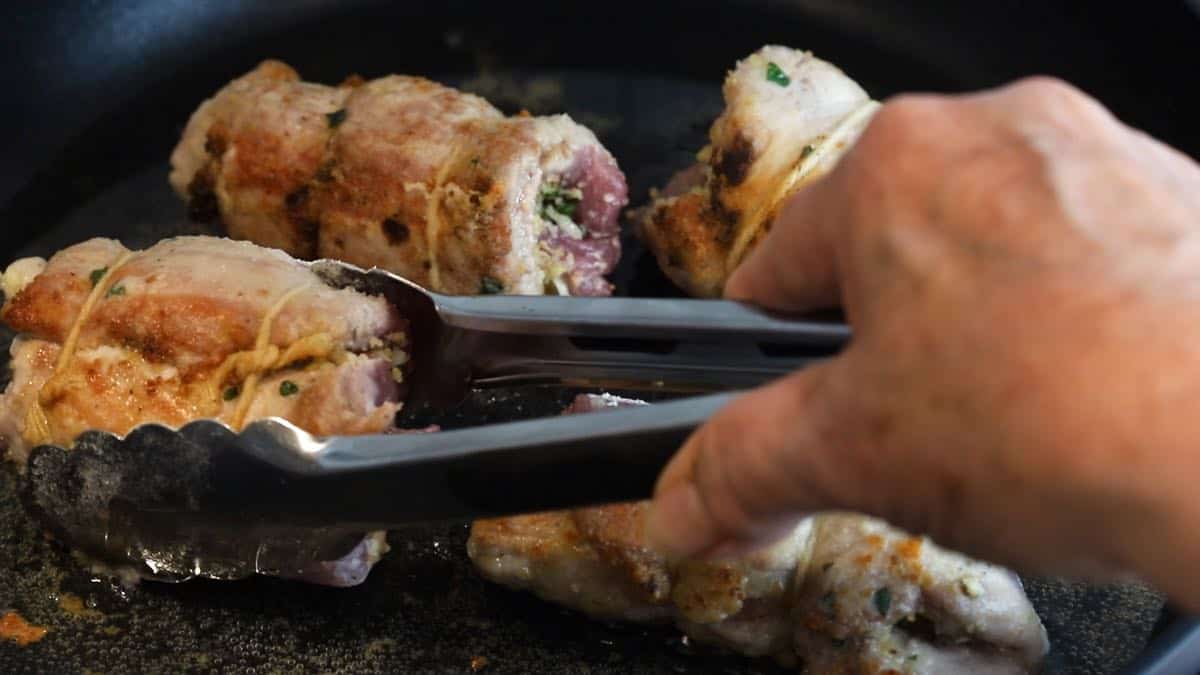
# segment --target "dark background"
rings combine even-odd
[[[1110,105],[1120,117],[1196,156],[1200,153],[1200,129],[1195,91],[1200,21],[1184,0],[1151,0],[1139,3],[1071,2],[866,2],[854,0],[778,0],[710,2],[470,2],[446,0],[435,3],[308,0],[268,2],[165,0],[117,0],[108,2],[9,2],[0,9],[3,50],[0,79],[6,102],[0,109],[5,148],[0,155],[0,222],[10,229],[13,209],[47,218],[61,211],[54,208],[152,161],[163,161],[162,148],[169,147],[201,91],[205,95],[268,54],[285,59],[312,80],[339,81],[352,63],[367,77],[394,71],[432,75],[471,71],[488,59],[509,67],[621,70],[713,82],[737,58],[770,41],[809,48],[867,83],[874,96],[915,89],[954,91],[990,86],[1033,73],[1051,73],[1071,81]],[[78,167],[102,162],[110,169],[91,184],[77,184]],[[445,33],[456,29],[480,38],[457,50],[446,46]],[[35,177],[57,184],[57,193],[23,193]],[[98,138],[86,135],[100,126],[109,132]]]
[[[1063,2],[862,2],[854,0],[749,0],[722,2],[398,2],[117,0],[108,2],[17,2],[0,6],[0,79],[5,103],[0,108],[0,238],[5,261],[30,253],[44,254],[97,233],[118,236],[135,247],[172,234],[210,231],[182,222],[183,208],[166,187],[167,157],[191,111],[201,100],[266,57],[282,58],[309,79],[334,83],[353,71],[371,77],[393,72],[422,75],[482,92],[505,110],[566,111],[595,129],[627,172],[635,204],[692,156],[720,105],[719,82],[732,63],[769,41],[804,48],[838,65],[876,97],[909,90],[964,91],[1036,73],[1059,75],[1101,99],[1122,119],[1200,157],[1200,103],[1193,91],[1200,58],[1200,19],[1184,0],[1135,3]],[[227,583],[149,584],[125,594],[102,574],[88,575],[63,547],[46,541],[18,504],[11,470],[0,471],[0,609],[14,608],[52,631],[44,641],[24,650],[0,642],[0,672],[101,672],[354,670],[360,672],[465,672],[472,656],[488,657],[487,672],[765,672],[771,667],[692,648],[671,631],[606,626],[480,581],[464,558],[464,525],[417,528],[391,536],[394,549],[363,586],[348,590],[319,589],[268,579]],[[1139,587],[1098,588],[1035,578],[1028,587],[1054,641],[1051,673],[1113,673],[1144,644],[1162,600]],[[617,286],[642,295],[671,292],[635,243],[628,241]],[[564,398],[532,403],[515,395],[463,416],[462,424],[553,412]],[[562,85],[558,96],[532,97],[528,85],[545,76]],[[63,611],[72,598],[80,599],[84,611]]]

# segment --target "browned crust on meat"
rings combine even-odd
[[[644,502],[479,521],[474,524],[467,550],[484,576],[603,618],[649,621],[671,620],[696,640],[730,646],[750,656],[774,656],[788,666],[801,659],[812,672],[893,672],[885,668],[904,667],[910,654],[919,653],[936,672],[948,672],[944,664],[956,664],[955,672],[978,664],[984,672],[1031,672],[1046,650],[1044,633],[1019,585],[1005,579],[1006,572],[951,554],[866,517],[834,512],[807,519],[779,544],[736,560],[715,561],[687,559],[666,562],[648,552],[643,522],[649,504]],[[939,650],[959,650],[966,639],[985,645],[972,661],[950,654],[944,662],[936,659]],[[974,576],[987,577],[988,600],[969,600],[961,585]],[[930,636],[914,635],[898,624],[916,616],[932,621],[936,627]],[[1027,623],[1019,627],[985,625],[1008,611],[1024,616]],[[881,588],[890,589],[885,610],[877,598]]]
[[[215,191],[215,181],[211,166],[207,166],[198,171],[188,186],[188,217],[195,222],[213,223],[218,222],[220,218],[220,209]]]
[[[111,289],[131,281],[144,291],[101,296],[80,331],[79,347],[84,349],[99,345],[116,345],[137,350],[151,362],[174,363],[186,355],[188,363],[179,365],[185,373],[210,369],[233,352],[252,349],[265,309],[282,290],[258,286],[239,287],[226,296],[207,289],[220,280],[170,278],[171,268],[159,269],[159,255],[169,255],[174,242],[165,242],[147,254],[136,255],[105,282]],[[6,304],[0,318],[15,331],[56,342],[64,341],[92,288],[91,273],[104,269],[127,249],[112,240],[92,240],[63,251],[64,259],[52,258],[47,269]],[[294,330],[313,332],[329,331],[342,335],[347,331],[338,318],[339,303],[344,302],[341,292],[321,286],[313,275],[303,271],[294,282],[313,284],[315,290],[302,301],[284,307],[270,342],[282,346],[303,337]],[[214,257],[214,263],[229,264],[243,271],[253,265],[240,249],[224,261]],[[294,270],[293,263],[276,255],[257,263],[274,271]],[[369,300],[372,306],[383,301]],[[203,268],[193,272],[202,276]]]
[[[645,521],[648,506],[645,502],[613,505],[603,508],[583,509],[570,512],[578,530],[604,560],[623,572],[650,602],[660,602],[669,597],[671,583],[666,559],[646,546]]]
[[[494,113],[481,99],[465,98],[458,92],[420,78],[392,77],[358,86],[345,104],[346,117],[330,145],[325,168],[330,178],[314,185],[313,213],[320,214],[319,255],[350,260],[362,265],[387,266],[388,261],[419,271],[409,278],[425,286],[430,282],[424,263],[431,258],[428,217],[438,171],[447,160],[445,138],[473,134],[477,118]],[[410,235],[399,241],[388,228],[387,223],[403,223]],[[407,152],[405,148],[424,147],[426,152]],[[459,118],[457,122],[443,123],[449,114]]]
[[[493,550],[511,552],[534,561],[558,559],[566,556],[579,557],[585,564],[598,559],[598,554],[583,539],[568,512],[546,512],[514,518],[479,519],[472,523],[470,537],[473,550],[488,552]]]
[[[41,284],[34,284],[8,301],[0,316],[6,324],[18,331],[41,335],[60,342],[64,339],[69,328],[71,318],[77,314],[90,288],[90,281],[81,273],[62,276]],[[46,312],[47,307],[59,308],[57,312]]]
[[[728,219],[716,213],[708,196],[696,191],[657,205],[639,227],[639,235],[654,254],[661,268],[671,281],[692,295],[699,297],[719,297],[722,293],[726,276],[725,261],[730,250],[731,238],[728,234]]]
[[[201,360],[184,369],[184,376],[214,368],[230,353],[251,348],[262,318],[243,312],[235,301],[190,294],[177,296],[168,295],[116,297],[106,300],[102,311],[93,313],[81,334],[81,346],[85,348],[103,344],[113,344],[138,351],[149,361],[155,363],[175,363],[182,354],[201,355]]]
[[[521,168],[531,172],[534,168],[536,141],[532,132],[533,118],[512,118],[482,134],[481,141],[473,150],[458,153],[448,168],[437,210],[439,222],[433,242],[440,257],[439,285],[452,293],[478,294],[482,278],[489,276],[501,282],[505,276],[497,272],[512,250],[512,218],[506,204],[520,184],[510,184],[505,181],[516,181]],[[494,169],[507,163],[511,157],[527,157],[524,165],[510,166],[498,174]],[[536,199],[536,194],[522,195],[531,202]]]
[[[669,278],[690,294],[703,297],[721,296],[726,280],[766,234],[782,203],[801,186],[827,172],[861,131],[875,104],[856,84],[833,66],[804,52],[769,45],[739,62],[727,75],[723,87],[726,107],[709,130],[709,145],[697,158],[709,170],[704,184],[696,186],[686,198],[669,194],[655,199],[645,211],[639,230]],[[764,73],[768,65],[782,67],[791,73],[790,83],[771,82]],[[699,204],[693,194],[703,195]]]
[[[265,416],[287,412],[290,420],[317,434],[375,433],[387,427],[398,406],[399,388],[392,378],[391,337],[404,330],[404,322],[383,299],[327,287],[306,267],[280,253],[239,242],[203,237],[185,237],[164,241],[143,252],[129,252],[115,240],[96,239],[65,249],[51,259],[42,271],[6,304],[1,318],[21,335],[14,350],[16,377],[0,401],[0,426],[17,461],[23,460],[24,445],[42,442],[70,443],[78,433],[91,428],[124,433],[136,425],[150,421],[176,426],[196,418],[215,417],[235,425],[244,423],[247,406],[259,403]],[[263,404],[278,372],[305,384],[300,390]],[[249,393],[244,406],[239,405],[243,385]]]
[[[753,210],[763,208],[763,198],[771,189],[760,180],[747,181],[751,168],[760,156],[753,143],[741,133],[735,133],[728,146],[714,149],[710,160],[711,176],[704,189],[691,191],[683,195],[656,201],[639,225],[639,234],[656,257],[663,272],[677,285],[691,295],[698,297],[721,297],[729,273],[741,261],[732,259],[738,236],[744,228],[744,215]],[[755,243],[761,236],[776,205],[760,214],[758,230],[753,236]]]
[[[746,178],[751,166],[756,159],[753,143],[741,133],[736,133],[729,147],[716,149],[713,165],[714,176],[724,187],[734,187],[740,185]]]
[[[515,556],[531,563],[529,571],[533,576],[567,574],[574,578],[585,579],[604,590],[604,597],[598,599],[591,609],[604,616],[606,606],[623,607],[632,605],[665,606],[670,585],[665,570],[652,572],[650,582],[636,574],[618,540],[628,539],[629,534],[620,523],[589,523],[587,532],[583,532],[574,512],[558,511],[509,518],[483,519],[472,523],[468,550],[477,559],[500,553]],[[666,586],[656,586],[659,575]],[[606,507],[600,511],[610,511],[615,507]]]
[[[55,268],[48,274],[44,272],[12,298],[8,298],[0,314],[0,320],[16,331],[59,342],[64,340],[92,287],[91,275],[93,271],[105,268],[127,250],[116,240],[104,239],[93,239],[84,247],[78,246],[62,251],[49,261]]]
[[[387,218],[382,222],[382,231],[389,244],[393,246],[400,246],[407,242],[411,234],[409,227],[397,217]]]
[[[533,258],[541,222],[536,211],[537,195],[523,193],[546,153],[568,147],[577,150],[596,140],[582,127],[550,118],[506,117],[483,99],[418,77],[390,76],[369,81],[351,77],[338,88],[300,82],[294,71],[277,62],[267,62],[229,85],[197,110],[172,158],[172,182],[189,201],[193,217],[222,220],[231,236],[278,248],[301,258],[328,257],[389,269],[427,287],[450,293],[478,293],[485,277],[501,281],[516,276],[522,292],[541,292],[536,259],[524,266],[515,258]],[[199,134],[204,134],[202,159],[196,159]],[[521,241],[522,251],[513,250],[513,241]]]
[[[43,396],[41,403],[48,418],[55,421],[54,430],[57,442],[68,442],[81,432],[90,429],[110,429],[122,434],[145,420],[154,420],[173,425],[179,425],[189,420],[212,415],[212,408],[202,405],[196,383],[186,383],[179,380],[158,380],[146,378],[143,368],[135,357],[113,361],[107,368],[94,361],[76,360],[63,375],[62,386],[56,387],[53,396]],[[137,406],[117,405],[97,405],[97,402],[137,400]]]

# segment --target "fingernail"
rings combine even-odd
[[[647,521],[647,541],[652,548],[669,557],[686,557],[695,555],[712,545],[709,528],[698,492],[691,483],[683,483],[670,488],[653,499]]]

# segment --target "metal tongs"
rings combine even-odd
[[[81,435],[71,450],[45,445],[31,452],[24,494],[28,505],[53,531],[95,555],[140,563],[156,557],[155,574],[171,576],[244,576],[238,564],[253,553],[255,571],[262,571],[263,541],[271,541],[292,560],[299,545],[315,561],[346,545],[345,533],[398,527],[409,523],[485,517],[647,498],[660,470],[686,437],[741,389],[752,387],[837,352],[849,338],[849,328],[842,322],[781,317],[736,302],[709,300],[440,295],[379,269],[366,271],[337,261],[315,261],[310,267],[329,284],[385,297],[410,321],[410,361],[406,412],[445,409],[462,401],[472,390],[533,385],[685,396],[662,403],[583,415],[559,416],[435,432],[316,438],[281,418],[257,420],[238,433],[211,419],[193,422],[175,431],[152,423],[121,437],[95,430]],[[316,532],[330,533],[323,545],[312,544]]]

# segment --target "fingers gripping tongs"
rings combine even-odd
[[[473,389],[534,385],[694,395],[651,405],[580,415],[559,416],[436,432],[317,438],[277,417],[251,422],[239,433],[215,421],[196,421],[176,430],[148,424],[119,439],[102,431],[82,434],[71,451],[44,445],[31,453],[25,494],[33,510],[56,531],[111,553],[128,534],[115,524],[122,519],[168,523],[175,536],[188,518],[232,524],[243,530],[262,523],[345,530],[385,529],[412,522],[492,516],[645,498],[666,461],[693,430],[731,398],[731,391],[752,387],[836,352],[850,337],[846,325],[834,321],[792,320],[729,301],[658,299],[439,295],[380,270],[365,271],[338,262],[316,261],[312,268],[330,284],[387,297],[410,322],[407,410],[453,407]]]

